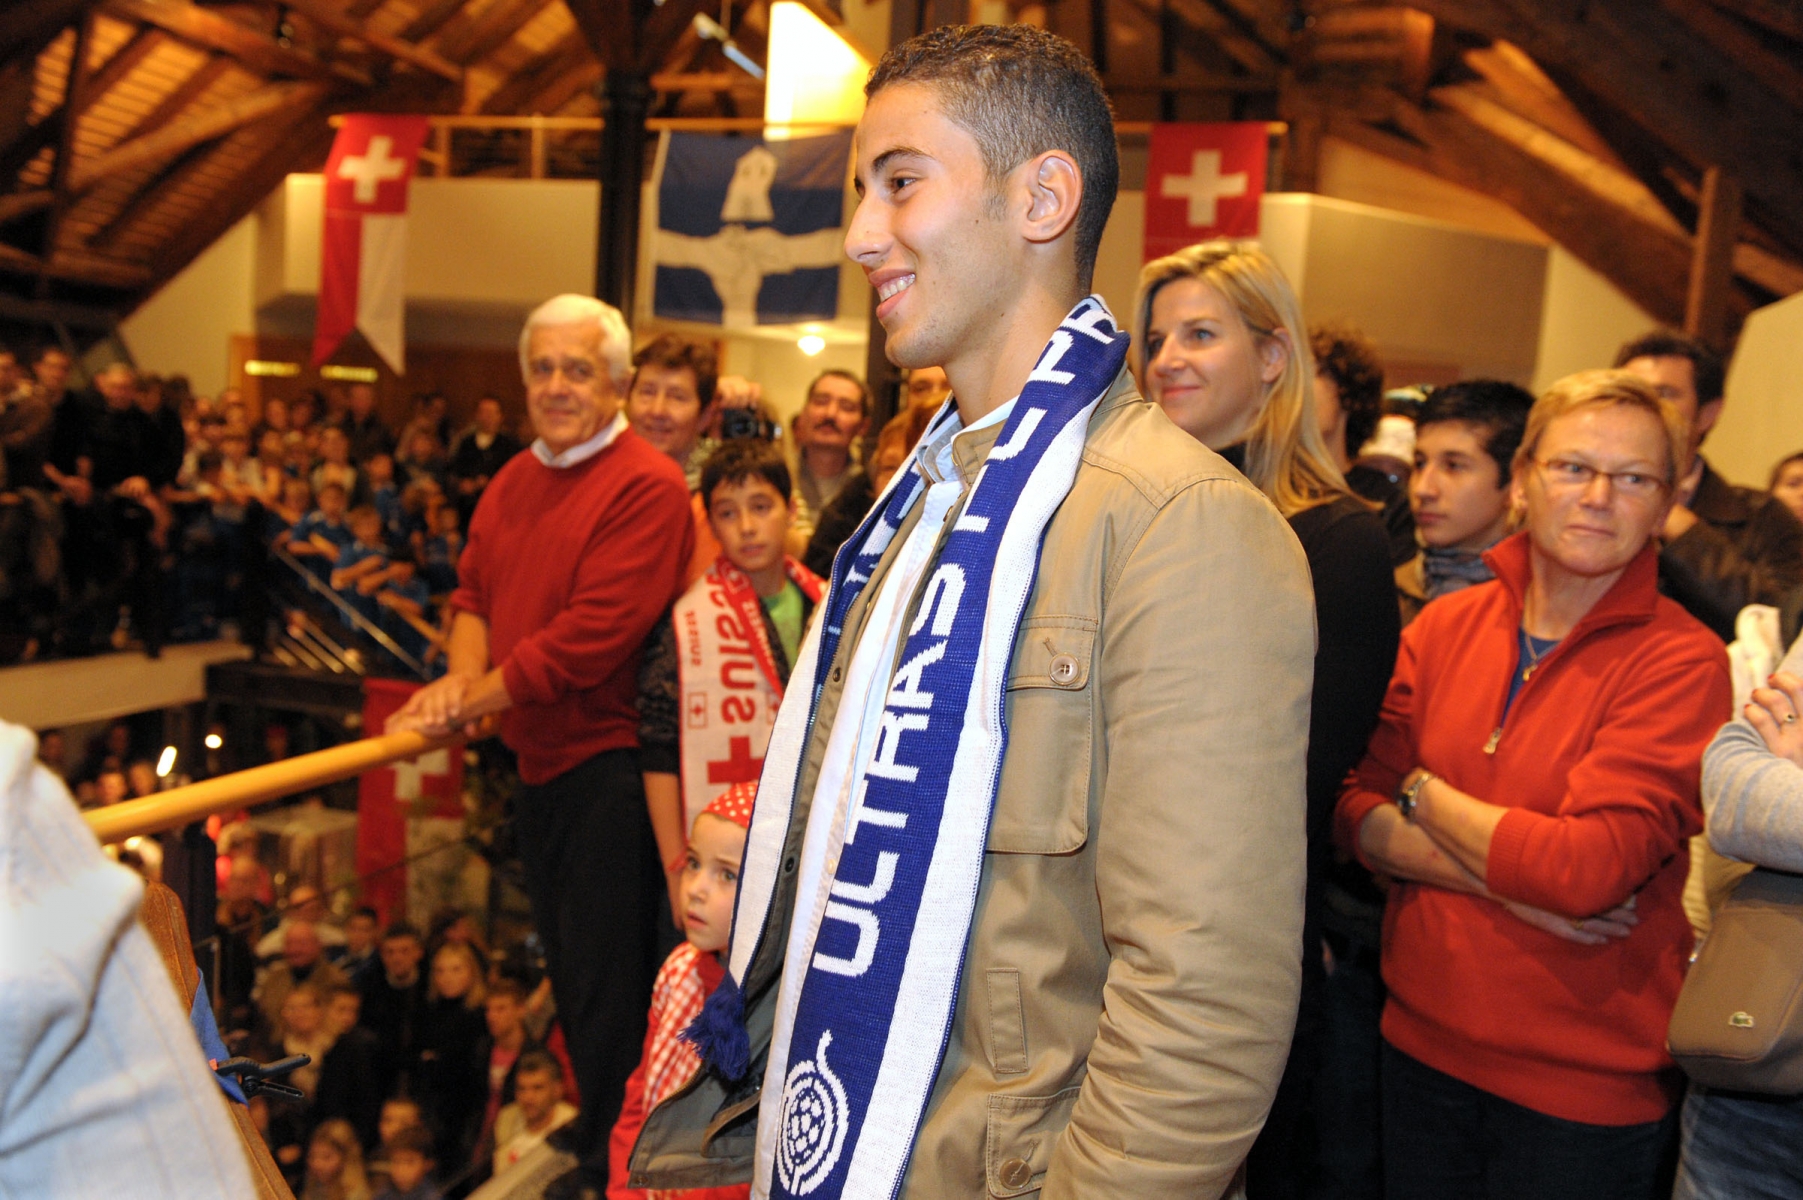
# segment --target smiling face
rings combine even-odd
[[[681,465],[686,462],[696,443],[704,414],[694,370],[687,367],[673,367],[647,362],[638,368],[627,396],[626,413],[634,431]]]
[[[1174,280],[1156,292],[1151,305],[1145,353],[1145,390],[1177,425],[1212,449],[1222,449],[1244,439],[1258,414],[1268,387],[1281,375],[1288,354],[1280,338],[1256,336],[1224,294],[1201,278],[1187,277]]]
[[[886,332],[886,352],[891,362],[909,368],[939,365],[956,374],[957,363],[987,350],[1021,269],[1011,251],[1001,194],[987,177],[976,139],[944,114],[932,87],[907,82],[883,88],[868,103],[857,133],[856,185],[861,199],[844,241],[847,254],[864,269],[879,298],[875,314]]]
[[[1409,499],[1419,538],[1425,546],[1441,549],[1480,551],[1499,541],[1506,528],[1509,509],[1509,488],[1502,481],[1498,463],[1484,450],[1485,429],[1464,421],[1437,421],[1418,429],[1413,470],[1408,483]]]
[[[602,352],[602,330],[596,321],[536,328],[531,331],[526,358],[527,403],[534,430],[553,454],[559,454],[595,436],[616,415],[620,404]]]
[[[703,813],[695,819],[682,880],[686,935],[690,943],[700,950],[712,952],[724,949],[730,941],[733,908],[747,831],[733,822],[709,813]]]
[[[785,538],[793,516],[793,507],[769,481],[757,474],[738,481],[724,481],[717,485],[709,498],[708,513],[711,527],[728,559],[754,579],[759,573],[780,567],[783,561]]]
[[[1660,422],[1650,411],[1621,404],[1592,404],[1549,421],[1533,450],[1533,462],[1519,471],[1513,485],[1518,500],[1525,505],[1526,522],[1538,559],[1573,576],[1596,578],[1620,571],[1639,553],[1662,522],[1671,498],[1668,486],[1642,489],[1640,494],[1600,474],[1581,486],[1559,480],[1572,464],[1611,474],[1634,473],[1662,483],[1670,478],[1669,445]]]
[[[475,982],[475,975],[466,953],[455,950],[450,946],[445,946],[434,958],[431,978],[433,988],[440,997],[451,999],[460,999],[468,994]]]

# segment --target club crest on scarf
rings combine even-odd
[[[949,1032],[1006,738],[1004,685],[1015,636],[1033,584],[1043,533],[1076,475],[1090,414],[1119,372],[1129,343],[1098,296],[1077,305],[1052,336],[1005,424],[923,588],[889,683],[872,750],[853,783],[842,842],[792,1021],[775,1032],[760,1121],[760,1175],[773,1196],[890,1196],[899,1185]],[[911,462],[837,558],[815,654],[796,674],[791,704],[817,701],[820,678],[833,661],[847,613],[924,487]],[[792,810],[793,778],[796,750],[780,723],[762,794],[782,799],[760,810],[748,848],[731,972],[740,978],[755,952],[777,867],[769,849]],[[791,732],[807,732],[796,713]]]

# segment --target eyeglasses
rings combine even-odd
[[[1637,471],[1607,472],[1580,461],[1566,459],[1536,460],[1532,462],[1540,469],[1549,488],[1563,492],[1584,492],[1600,477],[1608,479],[1613,490],[1631,500],[1646,501],[1654,499],[1669,485],[1657,476]]]

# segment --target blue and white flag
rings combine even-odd
[[[656,163],[657,225],[652,238],[653,312],[655,317],[735,327],[832,319],[837,315],[839,266],[842,258],[844,192],[852,135],[847,129],[824,136],[772,141],[744,136],[664,132]]]

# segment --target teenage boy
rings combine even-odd
[[[710,531],[723,549],[703,576],[687,589],[648,642],[640,679],[640,747],[645,790],[677,926],[682,927],[681,880],[689,828],[724,785],[757,780],[776,715],[808,621],[825,583],[784,551],[794,512],[791,477],[782,453],[771,443],[748,438],[726,441],[703,465],[698,496],[706,505]]]
[[[651,1113],[630,1161],[632,1187],[704,1187],[750,1180],[758,1197],[1218,1196],[1228,1189],[1264,1119],[1287,1055],[1299,992],[1304,864],[1304,757],[1315,645],[1308,567],[1285,521],[1230,465],[1179,431],[1136,391],[1110,313],[1086,292],[1117,182],[1115,128],[1098,76],[1077,47],[1040,29],[1016,26],[944,27],[890,49],[871,77],[854,158],[860,202],[845,243],[874,286],[889,359],[902,368],[942,364],[955,398],[918,444],[890,498],[841,551],[823,615],[811,624],[767,754],[741,875],[728,973],[692,1028],[710,1071]]]
[[[351,608],[373,623],[381,614],[375,596],[388,580],[390,566],[380,513],[373,505],[362,505],[351,510],[344,521],[352,533],[352,542],[340,551],[329,577],[329,584]]]
[[[501,1109],[496,1121],[495,1150],[492,1165],[494,1174],[499,1177],[520,1163],[525,1156],[545,1142],[552,1133],[573,1121],[578,1115],[577,1109],[564,1101],[563,1071],[553,1057],[541,1050],[524,1054],[515,1072],[515,1100]]]
[[[1509,532],[1511,464],[1535,397],[1515,384],[1494,380],[1470,380],[1435,389],[1425,401],[1418,416],[1414,466],[1407,492],[1420,552],[1396,569],[1395,578],[1405,627],[1429,600],[1494,577],[1481,555]]]
[[[389,1184],[375,1195],[375,1200],[439,1200],[442,1194],[431,1182],[430,1175],[436,1165],[433,1155],[432,1136],[422,1126],[415,1124],[403,1127],[382,1145],[382,1156],[387,1165]]]

